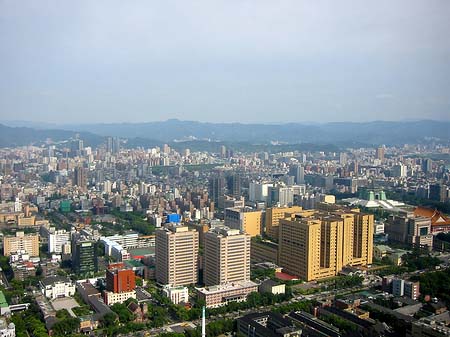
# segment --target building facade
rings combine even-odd
[[[197,275],[199,235],[197,231],[193,230],[189,230],[187,226],[182,226],[174,224],[168,224],[163,228],[156,230],[156,279],[158,283],[166,285],[176,286],[193,284],[197,283],[198,276]]]
[[[204,267],[204,282],[207,286],[223,284],[239,281],[245,281],[250,279],[250,242],[251,238],[249,234],[243,233],[236,229],[230,229],[231,228],[216,228],[205,234]]]

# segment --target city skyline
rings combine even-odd
[[[423,119],[448,120],[450,77],[448,58],[450,44],[448,39],[450,3],[438,0],[432,4],[417,1],[379,2],[371,4],[348,1],[337,3],[329,1],[311,3],[290,1],[279,3],[249,1],[241,3],[223,2],[163,3],[136,2],[132,5],[115,2],[79,2],[75,5],[42,0],[38,6],[32,2],[1,2],[0,7],[0,50],[2,57],[0,87],[0,118],[64,123],[89,122],[130,122],[157,121],[173,118],[211,122],[318,122]]]

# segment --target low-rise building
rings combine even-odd
[[[189,288],[181,286],[177,287],[164,286],[163,291],[164,295],[170,299],[172,303],[177,304],[184,303],[188,303],[189,299],[188,289]]]
[[[114,304],[117,303],[122,303],[126,301],[127,299],[131,298],[136,299],[136,294],[135,289],[131,291],[117,293],[109,291],[104,291],[104,299],[105,303],[109,306]]]
[[[198,294],[198,298],[205,301],[207,308],[215,308],[226,305],[231,302],[240,302],[245,301],[248,295],[252,292],[257,292],[258,288],[257,284],[251,281],[242,281],[229,284],[223,285],[212,286],[203,288],[196,288]]]
[[[272,280],[269,279],[264,281],[259,285],[259,291],[265,293],[271,293],[275,295],[280,294],[285,294],[286,287],[285,284],[280,284]]]
[[[50,299],[54,299],[62,297],[72,297],[75,293],[75,286],[69,278],[61,276],[50,276],[40,281],[39,285],[42,293],[46,298]]]
[[[300,337],[302,334],[302,329],[295,326],[289,318],[286,318],[277,313],[271,312],[266,312],[264,313],[252,313],[244,316],[237,319],[237,329],[239,335],[251,337]]]

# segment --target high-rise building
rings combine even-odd
[[[89,240],[83,238],[76,234],[72,236],[72,269],[76,274],[85,276],[89,275],[93,275],[97,270],[97,257],[96,242]]]
[[[424,173],[428,173],[432,172],[433,163],[431,159],[423,159],[422,162],[422,170]]]
[[[182,226],[171,223],[162,228],[156,230],[156,281],[161,284],[174,286],[194,284],[197,283],[197,267],[199,240],[199,236],[197,231],[191,230],[186,226]]]
[[[205,234],[204,267],[204,282],[207,286],[214,285],[221,285],[234,282],[250,280],[250,244],[251,236],[236,229],[226,228],[216,228]]]
[[[87,173],[85,168],[81,167],[75,167],[74,172],[74,185],[77,186],[81,189],[86,189],[87,185]]]
[[[373,215],[362,214],[357,212],[341,210],[331,212],[311,210],[296,213],[287,218],[279,220],[279,264],[286,272],[297,276],[307,281],[329,277],[337,275],[345,265],[366,265],[372,263],[373,229]]]
[[[269,237],[278,241],[278,228],[280,219],[285,218],[286,213],[293,213],[302,211],[302,207],[298,206],[292,206],[290,207],[271,207],[266,209],[265,218],[265,232]]]
[[[241,178],[239,174],[238,173],[234,173],[228,176],[227,177],[227,185],[228,193],[234,197],[236,198],[240,197],[241,183]]]
[[[261,234],[262,224],[263,215],[261,210],[255,210],[251,208],[247,207],[236,207],[232,208],[225,208],[224,221],[225,225],[232,229],[237,229],[246,233],[253,237]]]
[[[376,158],[382,162],[383,164],[385,157],[385,149],[383,145],[382,147],[378,147],[376,150]]]
[[[274,186],[270,183],[260,182],[250,182],[249,185],[249,201],[255,202],[256,201],[260,201],[267,202],[268,197],[268,193],[269,187],[270,187]]]
[[[289,172],[289,176],[294,176],[295,183],[298,184],[304,184],[305,182],[305,178],[304,167],[301,165],[294,165],[290,168]]]
[[[446,200],[447,193],[447,189],[445,185],[441,184],[430,184],[429,187],[429,199],[441,202],[445,202]]]
[[[8,256],[12,254],[20,251],[24,251],[31,256],[39,256],[39,234],[29,234],[25,235],[24,232],[16,232],[16,236],[5,236],[3,239],[3,255]]]
[[[215,205],[219,205],[219,200],[225,193],[226,183],[225,179],[221,173],[215,173],[214,176],[209,179],[209,194],[212,201],[213,201]]]

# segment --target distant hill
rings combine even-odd
[[[38,146],[44,143],[47,139],[51,139],[54,142],[59,142],[73,138],[78,134],[83,141],[85,146],[91,146],[95,147],[104,142],[104,137],[87,132],[81,132],[62,130],[55,130],[51,129],[47,130],[38,130],[27,127],[11,127],[0,124],[0,147],[14,147],[19,146],[34,145]]]
[[[164,142],[170,142],[174,140],[191,140],[196,139],[229,142],[245,142],[263,144],[271,142],[328,144],[330,143],[347,145],[358,144],[376,145],[381,144],[391,145],[409,143],[417,143],[433,137],[445,141],[450,140],[450,122],[432,121],[428,120],[420,121],[390,122],[380,121],[361,123],[329,123],[310,125],[294,123],[271,125],[267,124],[215,123],[207,123],[191,121],[172,120],[160,122],[138,123],[70,125],[63,126],[67,129],[90,132],[105,136],[112,135],[126,138],[135,137],[146,139],[153,139]]]
[[[284,145],[292,144],[327,145],[332,144],[337,147],[348,147],[373,146],[381,144],[394,145],[409,143],[418,143],[436,139],[446,142],[450,142],[450,122],[430,121],[431,120],[417,121],[393,122],[379,121],[363,123],[346,123],[302,124],[296,123],[276,124],[207,123],[191,121],[169,120],[163,122],[68,125],[53,126],[49,129],[42,129],[46,125],[41,123],[39,129],[24,127],[11,127],[0,124],[0,147],[40,144],[49,138],[56,142],[68,139],[79,133],[86,146],[96,146],[104,142],[104,136],[114,136],[126,139],[125,146],[131,148],[139,146],[144,147],[151,147],[167,143],[176,148],[196,147],[206,149],[218,148],[222,144],[229,145],[233,144],[239,148],[247,148],[262,149],[271,144]]]

